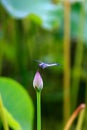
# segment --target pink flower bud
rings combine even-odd
[[[33,82],[33,86],[36,90],[41,91],[43,87],[43,81],[41,76],[39,72],[37,71],[34,78]]]

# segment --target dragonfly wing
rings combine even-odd
[[[55,66],[59,66],[61,64],[55,63],[51,64],[48,64],[48,67]]]
[[[44,69],[48,67],[55,66],[59,65],[56,63],[50,64],[42,63],[40,64],[39,64],[42,69]]]
[[[34,60],[35,62],[42,63],[42,62],[38,60]]]

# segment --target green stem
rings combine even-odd
[[[37,91],[37,130],[41,130],[41,92],[39,91]]]
[[[68,119],[70,115],[70,7],[71,9],[69,0],[66,0],[64,3],[64,125]]]
[[[83,37],[84,31],[83,33],[84,29],[84,15],[85,17],[84,12],[84,7],[82,4],[82,7],[80,11],[80,21],[79,25],[80,23],[79,28],[78,41],[76,49],[75,59],[74,64],[73,71],[73,75],[72,79],[73,77],[72,81],[73,79],[72,86],[72,94],[71,98],[73,99],[71,99],[72,105],[72,111],[75,109],[77,101],[78,94],[79,88],[80,78],[82,69],[81,66],[82,66],[83,54],[84,46],[83,41]]]
[[[85,104],[81,104],[81,105],[77,107],[77,108],[73,113],[69,119],[67,123],[64,128],[64,130],[70,130],[70,128],[73,122],[79,113],[80,112],[84,109],[85,109]],[[82,124],[84,112],[82,112],[79,119],[80,119],[79,122],[76,124],[80,126],[75,127],[78,128],[75,130],[82,130],[80,129]],[[81,125],[79,124],[78,123],[81,123]],[[81,120],[81,118],[82,118],[82,119]]]
[[[85,109],[83,109],[80,113],[76,127],[76,130],[82,130],[82,124],[84,120]]]
[[[23,85],[26,86],[27,86],[27,80],[26,82],[27,77],[26,79],[27,75],[27,60],[26,55],[27,57],[27,51],[25,50],[27,50],[25,42],[25,36],[24,31],[23,24],[21,20],[16,20],[15,23],[15,35],[16,49],[17,53],[16,51],[17,57],[17,61],[20,75],[21,75],[22,80],[21,80]]]

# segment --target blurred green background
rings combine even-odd
[[[50,0],[44,1],[42,0],[35,3],[29,1],[25,1],[25,5],[16,2],[10,3],[11,1],[6,2],[5,0],[1,0],[0,7],[0,76],[9,77],[16,80],[22,84],[29,93],[33,100],[34,105],[36,110],[36,94],[34,90],[32,85],[34,76],[36,71],[38,68],[37,62],[32,61],[37,59],[48,63],[57,62],[61,64],[61,66],[57,67],[48,68],[42,71],[42,75],[44,83],[44,87],[42,91],[42,130],[62,130],[64,126],[64,117],[68,120],[67,116],[73,112],[79,104],[83,103],[87,103],[87,10],[86,5],[87,7],[87,1],[77,2],[71,2],[69,6],[70,6],[70,12],[67,13],[70,15],[70,36],[69,34],[70,42],[70,50],[66,53],[68,53],[69,57],[67,57],[64,51],[64,28],[65,24],[64,17],[64,3],[60,1],[56,0]],[[69,86],[66,91],[69,91],[69,102],[67,102],[66,103],[64,99],[66,95],[64,95],[65,88],[64,85],[64,75],[66,75],[69,73],[64,71],[66,68],[64,67],[65,59],[67,63],[67,58],[70,58],[69,69],[67,66],[67,71],[70,70],[70,82]],[[85,115],[82,130],[86,130],[87,126],[87,117]],[[36,130],[36,113],[35,111],[34,129]],[[77,120],[76,119],[71,129],[73,130],[76,124]],[[67,110],[64,110],[64,104],[67,104]],[[11,10],[10,5],[14,8]],[[68,103],[69,103],[70,107],[68,109]],[[70,113],[67,113],[69,109]],[[87,115],[87,110],[85,114]],[[20,10],[20,13],[17,11]],[[65,16],[66,18],[69,16]],[[69,26],[68,24],[67,22],[67,26]],[[67,43],[66,46],[67,49]],[[66,115],[63,114],[66,113]]]

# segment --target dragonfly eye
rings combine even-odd
[[[45,63],[40,63],[39,66],[40,67],[43,69],[47,67],[47,64]]]

